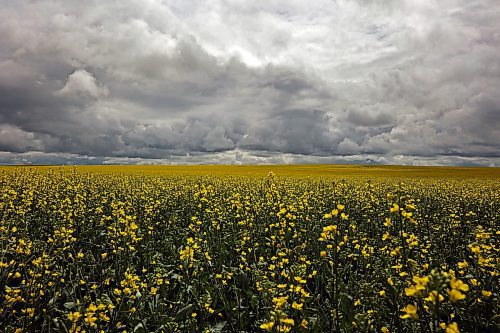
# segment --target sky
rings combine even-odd
[[[500,166],[500,3],[496,0],[306,0],[276,0],[256,1],[234,0],[136,0],[83,1],[63,0],[17,1],[0,0],[0,164],[201,163],[248,164],[297,163],[370,163],[424,165],[467,165]]]

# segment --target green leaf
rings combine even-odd
[[[179,310],[175,316],[174,320],[177,321],[181,321],[185,319],[191,315],[194,307],[193,304],[190,304]]]
[[[73,309],[77,306],[76,305],[74,302],[67,302],[63,304],[64,308],[69,309],[67,310]]]
[[[225,321],[221,322],[220,322],[214,325],[213,325],[209,328],[211,332],[217,333],[221,333],[227,322]]]
[[[251,298],[250,302],[252,307],[253,308],[257,308],[258,304],[258,296],[254,294]]]
[[[353,318],[354,320],[353,313],[352,309],[354,305],[353,302],[353,297],[345,293],[341,293],[340,296],[340,302],[341,310],[344,316],[344,317],[348,319],[348,322],[352,322]]]
[[[140,324],[137,324],[134,328],[133,332],[145,332],[145,329],[143,324],[142,323],[138,323]]]

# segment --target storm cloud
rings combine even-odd
[[[0,163],[354,163],[500,165],[500,6],[496,0],[392,1],[364,0],[275,1],[255,2],[237,0],[183,1],[179,0],[119,1],[0,1]]]

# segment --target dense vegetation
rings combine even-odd
[[[131,172],[122,173],[117,166],[112,172],[74,168],[5,168],[0,171],[0,327],[7,332],[43,331],[70,332],[259,332],[338,331],[345,332],[499,332],[499,257],[500,185],[497,171],[489,177],[403,177],[323,175],[311,177],[268,175],[184,175]]]

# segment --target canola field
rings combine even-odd
[[[498,168],[441,168],[334,166],[268,166],[250,167],[208,166],[186,167],[130,166],[80,166],[76,167],[0,167],[0,331],[5,332],[446,332],[500,332],[499,294],[500,172]]]

